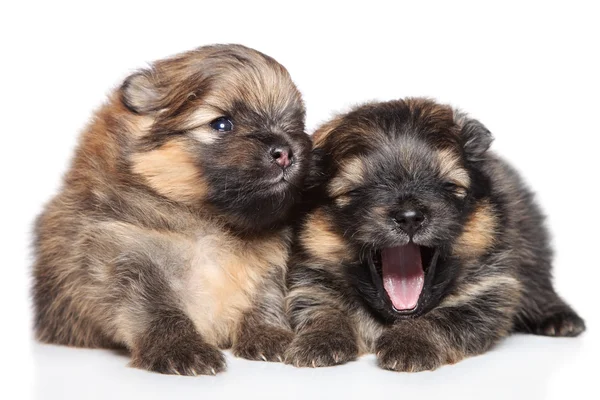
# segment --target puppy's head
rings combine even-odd
[[[488,184],[478,168],[492,140],[490,133],[485,127],[446,106],[422,99],[407,100],[365,105],[324,125],[314,136],[315,159],[319,166],[323,204],[308,218],[301,237],[304,247],[317,258],[345,265],[368,302],[384,316],[392,318],[420,315],[437,305],[457,273],[456,266],[466,258],[478,257],[492,245],[496,216],[485,199]]]
[[[130,159],[131,169],[155,192],[171,200],[193,206],[205,207],[225,219],[227,223],[243,231],[255,231],[276,225],[284,220],[295,200],[302,185],[308,161],[310,141],[304,130],[304,108],[300,94],[284,67],[268,56],[240,45],[206,46],[172,58],[156,62],[150,69],[141,71],[129,77],[120,88],[120,98],[128,110],[147,121],[147,129],[140,134]]]

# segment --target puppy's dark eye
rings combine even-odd
[[[450,192],[460,198],[466,197],[467,193],[467,189],[463,187],[451,182],[448,182],[444,184],[444,189]]]
[[[232,124],[231,120],[226,117],[219,117],[210,123],[211,128],[217,131],[222,132],[227,132],[232,131],[233,127],[233,122]]]

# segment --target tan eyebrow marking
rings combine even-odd
[[[350,196],[342,195],[335,199],[335,202],[338,207],[344,207],[350,204],[351,200]]]
[[[437,152],[438,164],[441,177],[442,176],[451,182],[465,189],[468,189],[470,185],[470,178],[467,170],[462,167],[459,158],[455,153],[448,149],[442,149]]]
[[[328,187],[329,196],[335,197],[339,196],[359,186],[364,182],[365,168],[361,158],[355,157],[346,162],[342,163],[341,167],[337,175],[331,181]]]

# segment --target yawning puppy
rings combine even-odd
[[[61,191],[48,205],[36,224],[34,279],[35,327],[39,341],[83,347],[125,347],[131,351],[133,366],[163,373],[187,374],[213,374],[225,368],[224,356],[218,349],[233,346],[234,354],[251,359],[280,360],[293,335],[283,312],[284,282],[291,233],[286,224],[301,187],[308,164],[310,140],[304,131],[304,108],[301,97],[285,69],[272,58],[239,45],[208,46],[158,62],[128,78],[99,111],[83,135]]]
[[[483,125],[446,106],[422,99],[409,99],[363,106],[324,125],[314,135],[314,155],[317,166],[315,187],[308,197],[316,200],[300,229],[298,243],[291,259],[287,305],[297,335],[286,354],[286,361],[297,366],[324,366],[346,362],[363,353],[374,352],[381,367],[399,371],[429,370],[485,351],[500,339],[513,331],[553,336],[576,336],[585,329],[583,320],[556,295],[551,283],[551,255],[542,216],[528,190],[514,170],[488,150],[493,138]]]

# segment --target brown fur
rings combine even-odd
[[[145,179],[145,183],[159,194],[174,201],[193,202],[205,195],[207,189],[198,169],[194,164],[193,158],[188,153],[189,149],[184,142],[171,141],[154,150],[131,155],[132,165],[132,171]]]
[[[346,245],[342,237],[333,230],[332,223],[321,213],[317,211],[306,220],[302,233],[299,239],[303,246],[310,250],[315,257],[326,262],[341,262],[347,253]]]
[[[454,246],[454,253],[465,258],[475,259],[483,254],[493,246],[497,232],[496,231],[498,224],[497,217],[491,205],[487,202],[482,202],[471,215],[466,223],[462,233]]]
[[[36,337],[43,342],[85,347],[126,348],[131,352],[133,366],[163,373],[187,374],[213,374],[225,368],[225,360],[218,348],[233,347],[234,354],[253,359],[279,360],[293,336],[283,313],[284,278],[292,234],[286,220],[295,199],[294,187],[302,185],[309,140],[303,130],[304,109],[300,96],[285,69],[270,57],[240,45],[208,46],[154,63],[152,68],[132,75],[113,93],[83,134],[60,193],[49,203],[36,223],[34,279],[35,321]],[[291,184],[268,195],[269,186],[260,176],[283,174],[269,156],[269,142],[288,144],[294,151],[294,163],[285,174]],[[222,115],[233,120],[233,132],[217,132],[209,123]],[[263,211],[257,210],[255,204],[263,204]],[[260,141],[254,138],[258,131],[262,135]]]

